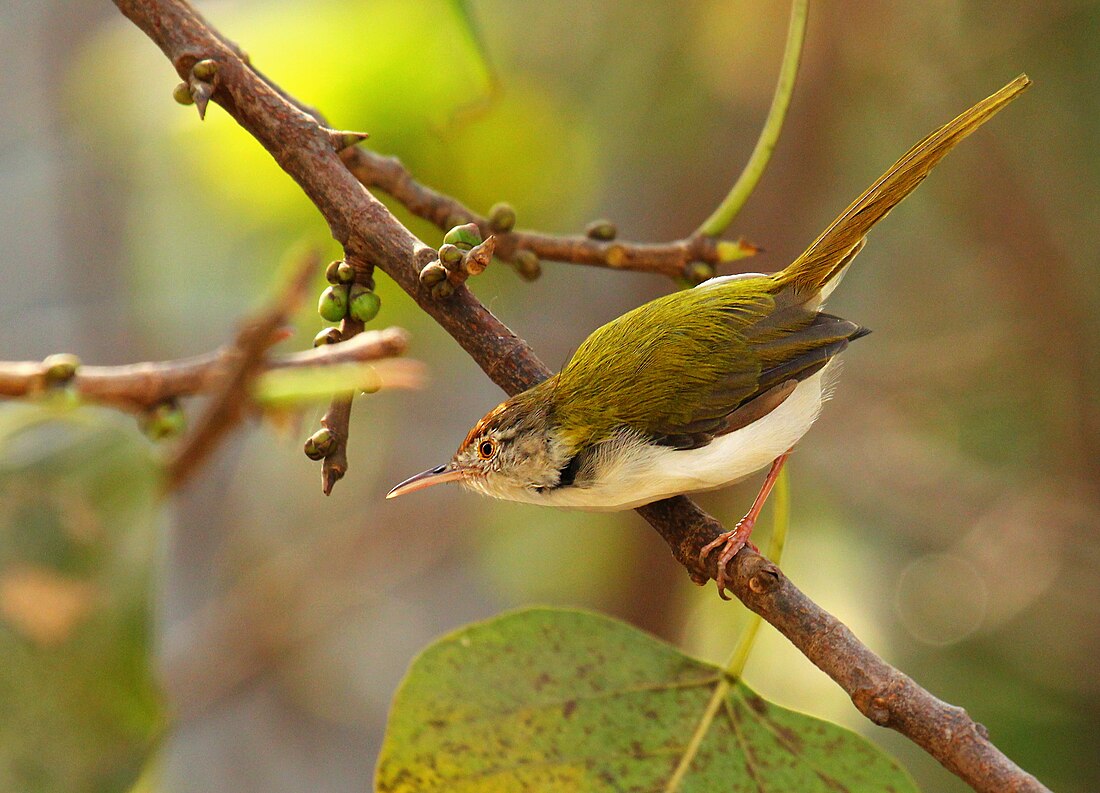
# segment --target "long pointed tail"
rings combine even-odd
[[[809,296],[817,294],[845,268],[859,248],[867,232],[895,206],[914,190],[937,163],[957,144],[1014,99],[1032,83],[1026,75],[1021,75],[998,91],[975,105],[916,144],[858,198],[790,265],[773,277],[784,287],[793,286],[798,292]]]

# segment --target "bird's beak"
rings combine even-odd
[[[467,476],[469,472],[463,468],[453,467],[449,464],[444,464],[418,474],[402,482],[391,489],[385,498],[390,499],[439,484],[459,480]]]

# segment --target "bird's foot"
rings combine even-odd
[[[721,534],[701,549],[699,555],[699,562],[701,566],[705,566],[707,559],[713,550],[722,545],[722,550],[718,559],[716,581],[720,597],[725,600],[731,599],[726,593],[729,581],[727,574],[727,568],[729,563],[746,544],[754,551],[759,552],[757,548],[749,539],[755,524],[755,519],[747,516],[736,524],[735,528]]]

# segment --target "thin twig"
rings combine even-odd
[[[230,362],[224,375],[213,391],[210,402],[166,465],[166,488],[173,491],[184,484],[215,447],[219,439],[242,419],[250,402],[248,391],[252,380],[263,369],[263,360],[268,350],[277,340],[277,334],[305,293],[311,275],[317,271],[320,261],[318,254],[311,254],[298,268],[272,305],[255,318],[244,323],[226,357]]]
[[[769,161],[779,138],[794,89],[802,53],[808,10],[808,0],[794,0],[782,64],[773,99],[763,128],[747,163],[737,180],[725,198],[706,221],[701,225],[696,234],[706,237],[716,237],[722,234],[732,223],[757,185]]]
[[[347,445],[350,432],[350,422],[351,410],[354,398],[354,392],[347,392],[333,397],[329,408],[321,421],[322,426],[334,433],[335,447],[322,461],[322,490],[325,495],[330,495],[335,484],[346,474],[348,466]],[[362,333],[364,328],[363,323],[347,316],[341,323],[340,329],[341,337],[350,340]]]
[[[722,243],[700,232],[679,240],[665,243],[646,243],[617,240],[603,241],[582,236],[552,235],[529,231],[502,232],[493,228],[488,218],[472,210],[456,199],[419,183],[396,157],[388,157],[360,148],[349,148],[341,154],[346,165],[365,186],[382,190],[397,200],[411,212],[445,230],[455,223],[476,222],[484,236],[493,235],[497,238],[496,257],[506,261],[514,261],[519,250],[535,252],[539,259],[630,271],[656,273],[676,279],[685,277],[688,265],[696,261],[714,265],[729,263],[752,255],[759,250],[754,244],[743,240]]]
[[[101,404],[133,412],[141,412],[172,399],[211,392],[215,385],[224,380],[232,357],[231,348],[227,347],[212,352],[184,359],[113,366],[80,366],[69,385],[82,401]],[[315,368],[341,364],[366,362],[403,355],[408,345],[408,334],[400,328],[392,327],[381,330],[365,332],[346,342],[271,357],[264,359],[264,370]],[[34,395],[43,389],[43,365],[39,362],[0,362],[0,397],[21,398]]]
[[[524,341],[516,337],[462,286],[448,300],[433,300],[420,285],[417,272],[436,255],[404,227],[367,191],[334,154],[323,126],[287,101],[243,63],[183,0],[115,0],[116,5],[164,51],[182,77],[198,57],[219,61],[219,87],[212,98],[260,142],[315,203],[346,252],[356,260],[373,262],[390,276],[471,355],[491,379],[509,393],[518,393],[550,374]],[[870,651],[841,623],[803,595],[774,565],[746,548],[730,564],[730,590],[789,638],[804,654],[842,686],[859,709],[875,722],[903,733],[980,792],[1045,791],[1045,787],[1002,754],[962,709],[944,704]],[[698,550],[723,532],[720,524],[683,495],[638,509],[667,541],[675,556],[697,581],[716,577],[716,558],[711,555],[706,568],[699,568]]]

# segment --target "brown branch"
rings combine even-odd
[[[436,255],[410,233],[364,188],[334,152],[323,127],[257,76],[183,0],[115,0],[117,6],[165,52],[184,80],[190,67],[200,58],[213,58],[219,62],[219,83],[213,98],[264,146],[316,204],[356,268],[375,264],[389,275],[472,356],[491,379],[512,395],[550,374],[522,339],[517,338],[462,286],[449,300],[432,300],[417,279],[418,270]],[[900,731],[979,791],[1042,791],[1046,788],[997,750],[980,727],[961,710],[944,704],[876,656],[834,618],[800,593],[774,565],[744,549],[732,563],[732,591],[793,641],[805,655],[844,688],[858,708],[876,722]],[[676,556],[697,581],[715,577],[714,560],[707,569],[698,568],[697,549],[720,533],[721,525],[682,495],[638,510],[663,536]]]
[[[488,217],[474,212],[459,201],[418,182],[396,157],[389,157],[359,148],[349,148],[340,155],[347,166],[366,187],[380,189],[396,199],[412,213],[446,230],[459,223],[476,222],[484,237],[495,235],[497,242],[496,257],[506,261],[514,261],[518,250],[529,250],[541,259],[617,269],[661,274],[673,278],[689,278],[688,266],[694,262],[703,262],[712,266],[746,257],[759,251],[757,247],[748,242],[726,243],[721,248],[717,239],[698,233],[669,243],[643,243],[623,241],[603,241],[583,236],[560,236],[527,231],[502,231],[494,229]]]
[[[213,450],[221,437],[227,433],[243,418],[250,403],[249,388],[256,375],[262,371],[267,352],[278,340],[277,334],[301,299],[307,287],[310,276],[321,263],[316,253],[307,255],[271,306],[255,317],[244,322],[231,346],[225,354],[226,365],[224,374],[214,387],[210,401],[190,432],[185,436],[166,465],[166,485],[169,490],[177,489],[190,477]]]
[[[142,412],[171,399],[210,392],[226,375],[230,356],[229,347],[205,354],[172,361],[138,363],[118,366],[81,366],[68,384],[83,401],[98,403],[133,412]],[[266,369],[305,368],[375,360],[403,355],[407,348],[407,333],[400,328],[393,327],[383,330],[364,333],[347,342],[268,358],[265,362]],[[45,388],[42,362],[0,362],[0,397],[23,398],[40,392]]]
[[[354,398],[354,391],[334,396],[326,413],[321,420],[321,425],[334,433],[335,447],[322,461],[322,490],[325,495],[330,495],[336,482],[343,478],[348,468],[347,449],[350,427],[351,410]],[[341,321],[340,330],[341,338],[351,340],[363,333],[364,324],[348,316]]]

